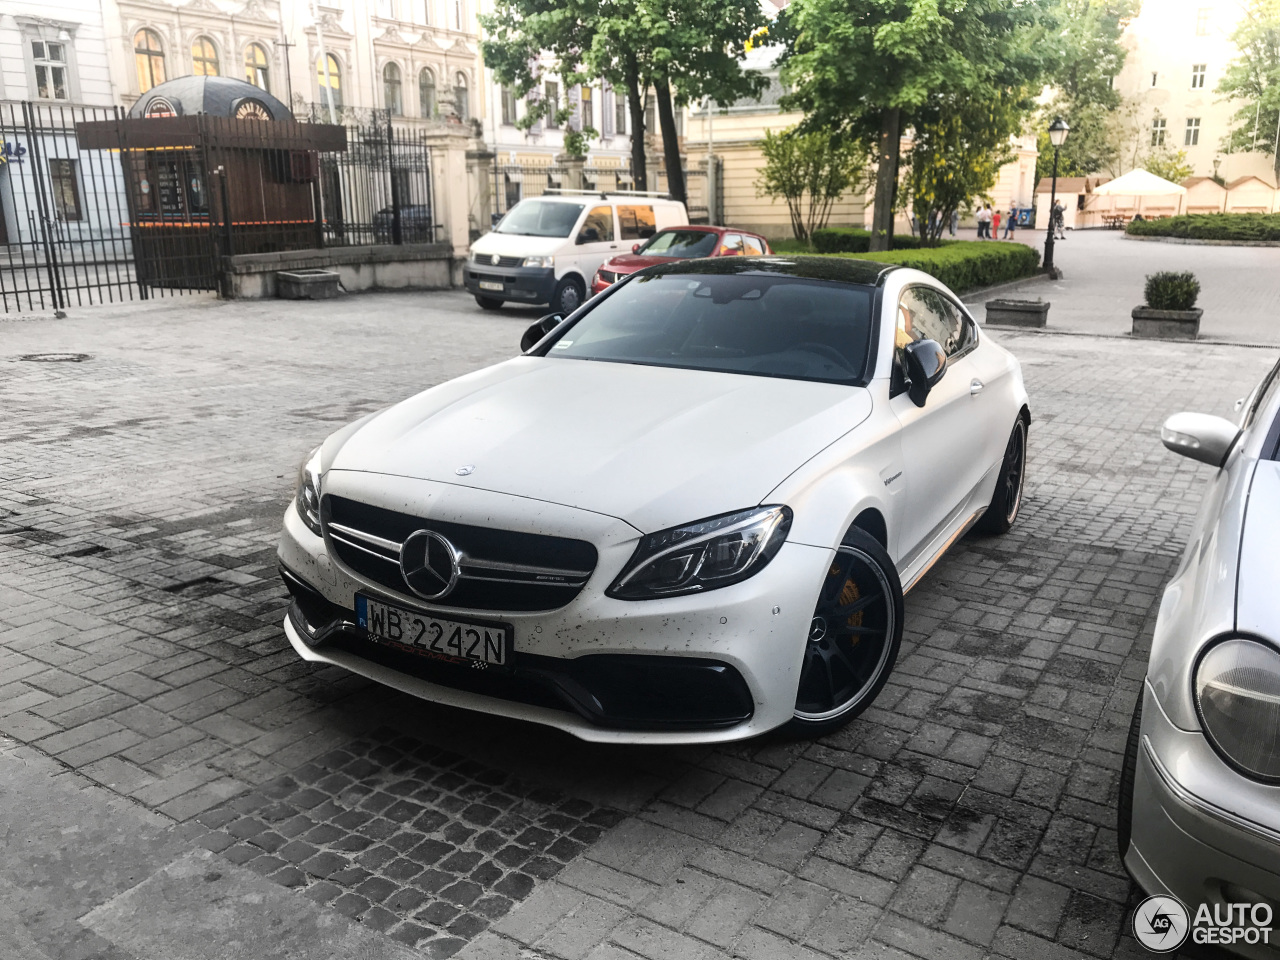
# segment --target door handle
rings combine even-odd
[[[983,382],[976,378],[971,381],[970,388],[971,397],[979,394],[984,388]]]

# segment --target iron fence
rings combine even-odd
[[[92,303],[126,301],[146,295],[138,286],[129,226],[131,219],[119,154],[111,150],[78,148],[74,126],[82,121],[119,119],[123,114],[116,108],[99,108],[0,101],[0,301],[5,312],[56,309]]]
[[[434,242],[440,225],[435,222],[431,170],[431,152],[420,130],[399,129],[390,123],[346,127],[347,151],[320,154],[319,199],[323,215],[323,234],[319,242],[325,246],[340,246]]]

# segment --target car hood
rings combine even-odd
[[[472,254],[526,257],[552,255],[563,248],[567,241],[566,238],[532,236],[491,232],[477,239],[470,248]]]
[[[651,256],[636,254],[624,254],[612,258],[604,264],[603,269],[628,274],[650,266],[686,258],[659,256]]]
[[[873,408],[869,392],[863,388],[785,379],[569,359],[520,357],[433,388],[374,416],[345,440],[324,466],[325,470],[353,470],[430,480],[572,506],[623,519],[644,533],[755,505],[799,466],[866,419]]]

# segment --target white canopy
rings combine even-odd
[[[1098,195],[1129,196],[1137,197],[1181,195],[1186,193],[1186,188],[1139,168],[1131,171],[1114,180],[1109,181],[1094,188],[1093,193]]]

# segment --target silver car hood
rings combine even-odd
[[[870,416],[873,403],[866,389],[797,380],[569,359],[520,357],[432,388],[370,418],[344,441],[324,466],[325,470],[362,471],[442,482],[573,506],[619,518],[647,532],[755,505],[794,470]]]

